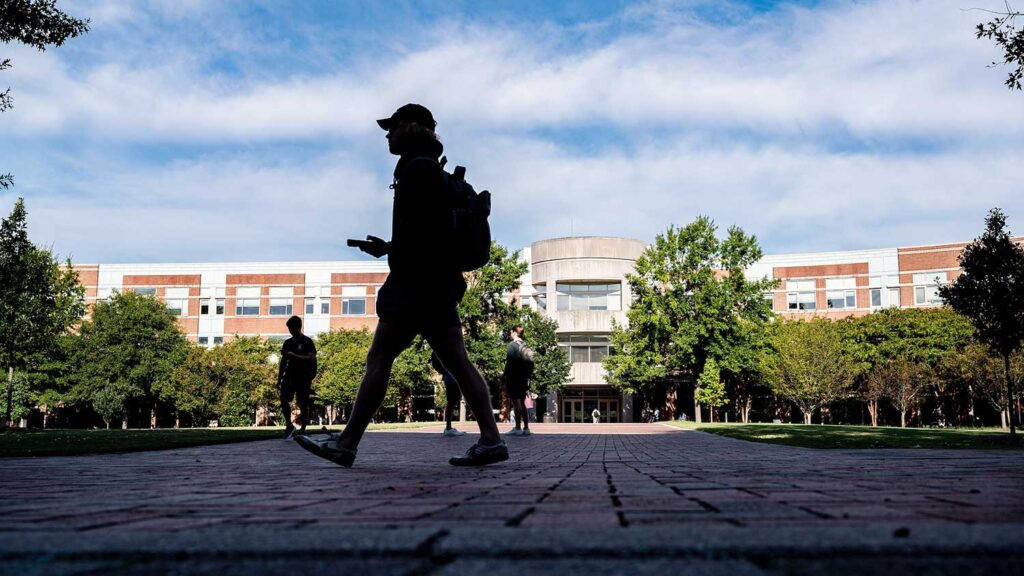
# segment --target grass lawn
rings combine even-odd
[[[212,428],[137,430],[82,430],[62,429],[31,432],[0,432],[0,457],[41,456],[58,456],[155,450],[280,438],[283,433],[283,427]],[[428,422],[373,424],[368,430],[392,430],[425,427],[444,423]],[[331,429],[340,431],[340,426]]]
[[[669,421],[663,423],[687,429],[691,429],[743,440],[812,448],[835,449],[893,448],[994,449],[1015,449],[1009,442],[1009,433],[996,428],[933,429],[927,428],[908,428],[826,425],[770,424],[739,424],[729,423],[697,424],[690,422]]]

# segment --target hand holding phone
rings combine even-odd
[[[347,239],[347,246],[355,247],[366,253],[378,258],[388,253],[389,243],[380,238],[374,236],[368,235],[365,240]]]

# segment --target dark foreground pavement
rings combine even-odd
[[[446,464],[447,457],[468,447],[474,437],[441,438],[440,428],[409,432],[380,432],[367,435],[354,469],[347,470],[313,457],[290,442],[272,441],[121,455],[0,460],[0,574],[340,574],[561,574],[794,574],[816,572],[863,574],[1024,574],[1024,453],[1015,451],[870,450],[822,451],[751,443],[657,425],[547,425],[531,438],[509,438],[512,461],[483,469],[455,469]]]

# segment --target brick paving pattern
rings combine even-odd
[[[0,574],[83,573],[245,573],[369,568],[376,574],[395,574],[548,573],[583,570],[590,574],[679,572],[745,574],[825,571],[890,574],[895,567],[930,573],[1022,573],[1024,553],[1024,451],[879,450],[825,451],[751,443],[657,425],[577,425],[537,425],[533,437],[509,438],[511,461],[482,469],[450,468],[446,459],[470,446],[475,437],[441,438],[439,428],[367,434],[354,468],[343,469],[279,440],[131,454],[0,460]]]

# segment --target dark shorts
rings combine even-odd
[[[311,393],[311,381],[305,381],[283,380],[281,384],[280,393],[280,398],[281,402],[290,402],[294,396],[300,402],[307,402]]]
[[[505,383],[507,393],[510,399],[523,400],[526,396],[528,387],[527,382],[523,381],[510,380],[506,380]]]
[[[466,289],[465,283],[458,276],[458,282],[451,281],[432,286],[430,277],[420,278],[416,284],[403,283],[390,276],[377,293],[377,315],[385,323],[423,335],[435,330],[441,330],[462,325],[456,308]]]

